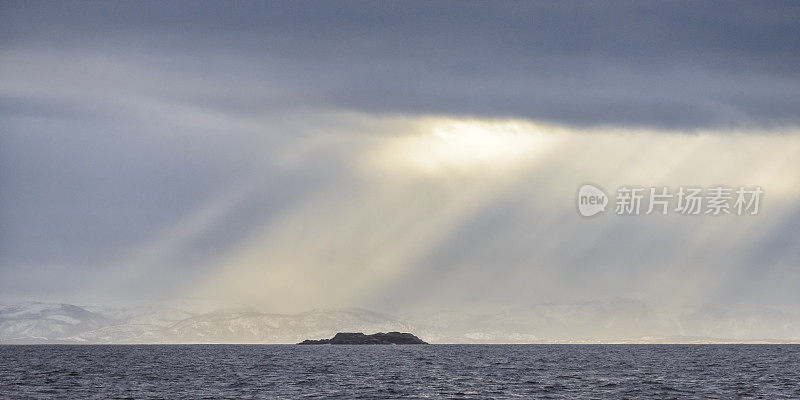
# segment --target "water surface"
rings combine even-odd
[[[800,345],[444,345],[398,346],[198,345],[108,345],[98,346],[37,345],[33,346],[0,346],[0,396],[4,399],[76,399],[239,398],[244,399],[391,398],[532,398],[551,399],[574,398],[800,398]]]

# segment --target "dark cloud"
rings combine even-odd
[[[299,107],[320,106],[382,112],[470,114],[484,116],[511,116],[578,124],[644,125],[677,128],[753,125],[777,126],[798,124],[800,81],[800,5],[790,2],[753,3],[749,2],[583,2],[495,3],[275,2],[35,3],[5,3],[0,19],[2,43],[6,49],[39,48],[99,52],[123,62],[138,63],[145,55],[153,68],[188,74],[224,85],[246,69],[250,84],[277,87],[280,94],[247,96],[187,96],[192,100],[256,112],[275,106],[276,98]],[[184,64],[171,62],[181,56]]]

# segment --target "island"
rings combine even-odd
[[[393,345],[428,344],[420,339],[416,336],[410,333],[392,332],[385,333],[381,332],[369,335],[362,333],[346,333],[340,332],[330,339],[326,339],[312,340],[308,339],[298,343],[301,345],[320,345],[324,344],[365,345],[371,344],[384,345]]]

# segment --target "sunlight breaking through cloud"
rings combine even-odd
[[[397,173],[421,173],[425,174],[472,173],[492,172],[511,169],[531,160],[537,154],[547,151],[554,140],[553,134],[547,127],[523,121],[488,121],[442,118],[425,118],[418,122],[419,128],[416,134],[404,135],[388,140],[378,149],[367,154],[368,161],[378,168]]]
[[[342,170],[343,174],[312,191],[277,218],[262,222],[246,240],[213,262],[208,274],[189,293],[233,300],[271,310],[295,310],[324,306],[369,306],[410,310],[419,307],[502,307],[531,301],[623,295],[643,299],[665,307],[733,301],[751,296],[754,302],[773,304],[791,294],[766,293],[756,284],[744,295],[733,282],[755,281],[781,273],[784,281],[800,282],[800,274],[782,268],[798,258],[787,248],[778,248],[775,265],[762,265],[757,273],[750,264],[765,251],[760,243],[785,228],[784,221],[795,214],[800,191],[793,183],[794,171],[800,170],[800,138],[797,134],[717,132],[681,133],[616,129],[578,129],[519,121],[481,121],[436,117],[408,118],[364,116],[357,124],[350,114],[344,123],[303,148],[303,157],[313,159],[336,143],[338,157],[328,158],[319,168]],[[758,216],[737,218],[654,216],[629,219],[608,215],[587,222],[576,214],[573,194],[580,184],[589,180],[609,190],[624,185],[761,185],[766,192],[764,209]]]

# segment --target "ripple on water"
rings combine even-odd
[[[365,398],[512,398],[538,396],[549,398],[593,397],[598,398],[640,397],[697,398],[800,398],[800,345],[464,345],[386,346],[201,345],[173,346],[145,345],[141,346],[0,346],[0,393],[3,399],[220,398],[334,399]]]

